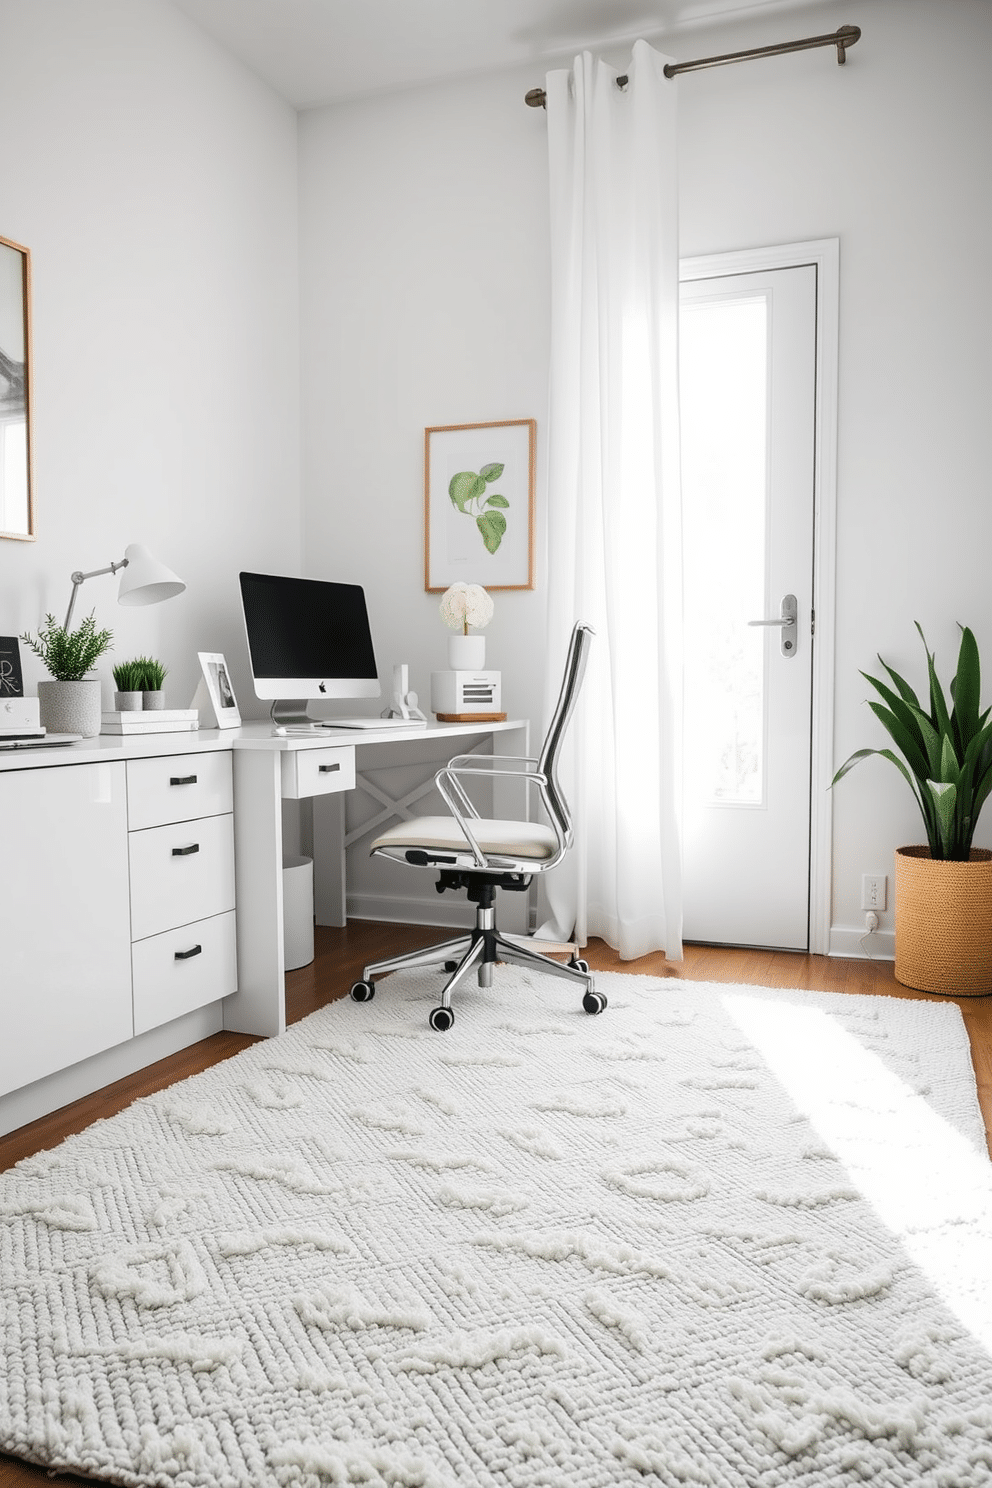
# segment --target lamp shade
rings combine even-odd
[[[185,591],[186,584],[171,570],[152,555],[145,545],[138,543],[128,544],[125,553],[126,566],[122,569],[117,602],[123,605],[133,606],[153,604],[173,597]]]

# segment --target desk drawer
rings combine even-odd
[[[233,815],[223,815],[129,833],[131,892],[131,937],[134,941],[235,908]]]
[[[355,761],[354,746],[347,745],[342,747],[286,751],[281,756],[282,783],[281,792],[284,799],[298,799],[354,789],[355,783]]]
[[[233,812],[233,791],[231,753],[224,751],[159,757],[127,761],[128,824],[131,831],[154,827],[164,824]]]
[[[237,986],[235,916],[233,911],[146,938],[132,947],[134,1031],[137,1035],[234,992]]]

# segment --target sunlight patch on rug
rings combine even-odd
[[[609,1009],[588,1018],[569,988],[528,971],[501,967],[494,988],[465,990],[449,1033],[426,1027],[439,982],[430,972],[384,978],[373,1004],[337,1003],[232,1060],[149,1098],[0,1176],[0,1450],[122,1484],[179,1488],[692,1488],[890,1485],[983,1488],[992,1480],[992,1186],[964,1023],[954,1005],[599,974]]]

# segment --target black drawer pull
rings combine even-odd
[[[169,786],[179,786],[197,783],[198,778],[196,774],[182,777],[170,777]]]
[[[172,856],[185,856],[198,853],[200,849],[199,843],[195,843],[185,847],[174,847],[172,850]]]
[[[174,953],[174,959],[182,961],[196,956],[202,953],[202,945],[198,944],[186,951],[178,951]]]
[[[318,767],[318,773],[329,773],[341,771],[340,761],[328,764],[320,764]]]

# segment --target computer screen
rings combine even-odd
[[[306,699],[350,699],[379,697],[380,688],[364,592],[360,585],[274,575],[240,572],[243,613],[256,695],[261,699],[298,701],[303,712]]]

